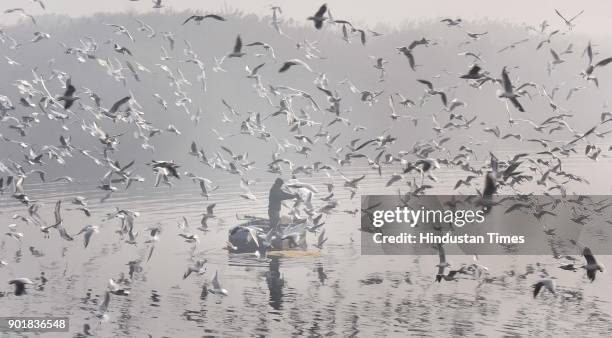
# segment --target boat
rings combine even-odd
[[[248,216],[243,223],[237,225],[231,228],[228,233],[228,242],[231,244],[228,249],[232,253],[252,253],[259,250],[258,241],[253,240],[252,233],[256,233],[258,238],[264,239],[270,231],[269,219],[250,216]],[[272,240],[269,251],[306,250],[307,247],[306,238],[306,227],[302,224],[291,224],[288,219],[282,217],[280,225],[283,234],[277,238]]]

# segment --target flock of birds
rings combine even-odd
[[[385,168],[401,168],[390,176],[386,187],[405,181],[409,191],[399,196],[401,203],[432,188],[436,171],[443,166],[461,169],[468,176],[456,182],[454,189],[475,188],[477,180],[483,182],[479,195],[486,199],[501,191],[516,192],[519,203],[524,196],[517,187],[531,181],[544,187],[552,202],[545,205],[523,204],[512,209],[537,215],[552,214],[566,195],[565,184],[569,182],[589,183],[586,179],[564,170],[561,158],[578,153],[577,148],[585,144],[585,155],[595,160],[603,150],[592,141],[593,136],[602,138],[612,130],[602,130],[612,119],[612,112],[603,112],[600,120],[584,133],[576,130],[567,122],[573,115],[562,107],[555,97],[556,88],[550,93],[539,84],[512,79],[508,68],[486,70],[479,52],[469,51],[461,54],[474,60],[457,79],[475,90],[498,85],[497,97],[504,102],[510,126],[526,123],[542,135],[567,130],[571,136],[561,143],[543,138],[524,139],[520,134],[502,134],[498,126],[483,130],[501,140],[512,139],[541,144],[546,150],[520,153],[507,160],[500,160],[491,152],[489,162],[481,167],[473,165],[474,151],[464,144],[453,157],[445,145],[450,140],[449,131],[472,129],[475,119],[458,112],[466,103],[453,96],[449,88],[437,88],[434,79],[416,79],[425,88],[422,97],[410,99],[399,93],[386,94],[391,123],[400,123],[404,118],[417,125],[419,118],[398,111],[397,101],[405,110],[423,104],[435,96],[439,97],[440,111],[451,116],[444,127],[432,116],[435,137],[415,143],[411,149],[394,152],[390,149],[400,137],[384,131],[381,135],[364,140],[358,135],[368,127],[352,123],[339,88],[344,85],[367,106],[377,105],[384,91],[358,89],[348,78],[336,86],[313,64],[326,61],[316,41],[295,41],[282,30],[281,7],[273,6],[270,25],[275,32],[295,44],[303,57],[282,61],[276,73],[299,72],[299,76],[313,75],[313,92],[267,81],[261,72],[266,62],[253,67],[245,64],[246,77],[260,97],[269,103],[271,113],[240,112],[224,99],[223,122],[235,126],[236,133],[226,134],[210,129],[220,142],[235,136],[275,142],[277,149],[264,167],[272,174],[290,174],[286,187],[302,196],[290,209],[291,222],[318,234],[316,246],[321,250],[327,239],[323,227],[325,216],[335,212],[355,214],[369,210],[339,210],[333,177],[339,178],[352,199],[367,176],[347,177],[342,170],[358,161],[365,161],[375,174],[382,176]],[[47,222],[39,213],[45,207],[28,191],[26,183],[34,180],[72,184],[76,181],[70,176],[50,178],[43,169],[48,166],[64,166],[75,156],[79,155],[105,169],[97,188],[105,193],[100,202],[111,201],[114,192],[147,181],[133,169],[136,162],[122,163],[112,158],[121,151],[120,142],[127,135],[126,128],[132,128],[144,151],[157,152],[151,140],[162,133],[182,134],[175,125],[159,128],[149,121],[127,84],[138,85],[142,76],[156,67],[166,76],[176,98],[175,105],[186,112],[196,126],[200,124],[201,110],[192,113],[191,80],[180,68],[173,69],[165,62],[177,57],[172,54],[178,36],[171,32],[160,32],[139,18],[136,33],[126,24],[102,23],[117,36],[101,45],[91,36],[83,38],[80,46],[69,46],[60,41],[64,54],[78,62],[101,66],[111,78],[125,86],[126,96],[111,99],[112,105],[105,105],[101,96],[87,87],[86,79],[77,79],[56,68],[46,75],[35,65],[31,70],[32,79],[18,79],[14,83],[21,97],[0,96],[0,126],[14,133],[13,137],[0,133],[1,146],[16,145],[25,159],[5,158],[0,163],[0,193],[8,193],[24,205],[26,216],[15,214],[13,220],[38,226],[43,237],[58,236],[68,243],[82,235],[84,248],[88,247],[100,226],[86,225],[74,233],[66,227],[62,213],[63,203],[67,203],[91,218],[90,201],[81,196],[55,203],[54,220]],[[256,181],[247,177],[257,161],[226,146],[207,150],[194,141],[186,152],[207,168],[239,177],[243,193],[235,197],[253,201],[257,198],[251,190]],[[334,18],[325,3],[307,18],[315,30],[327,29],[339,33],[343,41],[367,44],[372,39],[383,39],[385,34],[359,27],[348,20]],[[207,200],[220,186],[210,179],[188,172],[181,172],[181,165],[172,159],[146,162],[153,172],[155,187],[172,185],[183,176],[198,185]],[[143,228],[148,237],[142,242],[135,227],[138,211],[118,208],[103,218],[120,220],[119,234],[126,242],[149,247],[146,261],[150,260],[163,228],[159,225]],[[255,41],[245,44],[239,34],[226,53],[214,58],[213,72],[227,72],[224,63],[251,55],[270,60],[283,57],[266,41]],[[589,85],[599,86],[598,74],[612,61],[612,57],[600,58],[590,41],[585,48],[586,67],[581,73],[585,84],[571,89],[567,97]],[[434,281],[452,281],[463,275],[486,276],[487,268],[477,263],[451,270],[442,246],[438,246],[440,261]],[[549,102],[552,112],[542,123],[513,118],[513,111],[530,112],[526,97],[532,98],[533,90]],[[57,144],[37,146],[26,141],[31,128],[42,123],[56,123],[63,129]],[[407,64],[394,66],[418,74],[419,50],[438,44],[435,40],[423,37],[395,50],[406,58]],[[153,66],[142,64],[131,48],[142,38],[151,39],[162,38],[160,62]],[[201,93],[206,93],[208,66],[186,40],[183,63],[193,65]],[[537,50],[549,44],[562,30],[549,31],[545,21],[540,27],[528,27],[534,34],[500,49],[500,54],[540,36]],[[128,281],[110,279],[98,316],[107,319],[112,296],[129,296]],[[593,214],[602,214],[611,204],[596,204],[585,198],[575,205],[576,223],[586,224]],[[193,14],[176,25],[228,25],[232,20],[218,14]],[[580,250],[586,262],[582,267],[593,282],[597,272],[604,270],[587,246]],[[328,179],[326,197],[314,198],[319,188],[298,178],[324,172]],[[266,125],[266,120],[283,118],[294,140],[280,139]],[[99,145],[89,149],[72,141],[70,126],[76,124]],[[188,243],[198,244],[200,238],[185,219],[179,226],[179,235]],[[331,154],[332,162],[308,162],[309,156],[321,142]],[[0,29],[0,41],[6,50],[22,49],[27,45]],[[551,48],[550,72],[573,53],[572,44],[562,53]],[[26,295],[26,285],[35,284],[31,279],[23,277],[10,279],[16,296]],[[206,273],[206,260],[195,260],[182,278]],[[2,231],[21,245],[26,239],[15,222]],[[534,284],[534,298],[544,287],[555,294],[555,278],[545,278]],[[208,231],[208,222],[216,217],[211,203],[202,214],[200,233]],[[390,62],[384,58],[372,57],[381,83]],[[21,7],[4,10],[6,15],[20,14],[38,28],[36,19]],[[170,109],[171,103],[161,93],[152,93],[152,98],[162,111]],[[216,272],[208,292],[220,295],[227,295]],[[446,18],[440,21],[451,29],[465,29],[461,18]],[[487,37],[487,32],[477,33],[466,31],[466,45]],[[106,45],[110,45],[118,58],[101,58],[96,55]],[[36,30],[30,43],[53,39],[52,34]],[[582,12],[569,19],[557,11],[568,31]],[[338,144],[342,132],[358,136],[344,144]],[[252,237],[257,243],[267,235],[250,228]],[[5,56],[7,64],[12,67],[23,66],[21,61]],[[139,270],[140,261],[130,262],[130,275]],[[561,266],[562,270],[577,271],[578,266],[571,263]],[[102,120],[113,122],[114,129],[102,129]],[[54,93],[50,81],[59,83],[63,91]],[[299,163],[284,154],[296,153],[303,162]],[[153,1],[155,9],[165,7],[161,0]],[[321,120],[313,118],[314,113],[321,113]],[[33,0],[45,9],[43,1]],[[0,267],[9,264],[0,260]]]

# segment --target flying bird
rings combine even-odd
[[[235,44],[233,50],[229,55],[228,53],[228,57],[232,58],[233,57],[241,57],[247,54],[243,52],[242,51],[242,40],[239,34],[236,39]]]
[[[195,24],[199,24],[205,19],[210,18],[219,21],[225,21],[227,20],[223,17],[215,14],[209,14],[205,15],[193,15],[187,18],[182,24],[183,25],[184,25],[190,21],[192,20],[197,23]]]
[[[540,281],[533,285],[534,290],[533,291],[533,298],[536,298],[537,296],[540,292],[543,287],[547,289],[549,291],[554,294],[556,294],[556,284],[554,279],[544,279]]]
[[[314,15],[307,18],[307,20],[312,20],[316,29],[321,29],[323,25],[323,23],[326,19],[324,16],[327,11],[327,5],[323,4]]]
[[[506,67],[503,67],[502,72],[502,84],[503,90],[498,91],[498,98],[504,98],[508,100],[521,112],[525,111],[523,107],[518,100],[519,95],[515,92],[506,69]]]
[[[582,268],[586,270],[587,276],[592,283],[595,280],[597,271],[603,272],[603,266],[600,264],[598,264],[590,248],[586,247],[585,246],[582,253],[586,261],[586,265],[583,265]]]
[[[307,65],[304,61],[297,59],[292,59],[283,63],[281,67],[278,72],[282,73],[290,69],[291,67],[299,65],[304,67],[305,68],[310,72],[314,72],[313,71],[308,64]]]
[[[575,24],[572,23],[575,19],[584,13],[584,10],[582,10],[571,18],[569,20],[564,17],[556,8],[555,10],[556,14],[562,19],[570,31],[571,30],[572,30],[575,25]]]

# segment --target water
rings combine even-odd
[[[431,336],[448,335],[541,336],[553,331],[560,335],[607,335],[612,329],[612,294],[602,291],[612,280],[609,274],[599,274],[595,283],[588,282],[582,271],[571,272],[558,269],[559,263],[550,256],[480,256],[480,263],[488,267],[491,281],[484,283],[467,279],[456,282],[433,283],[438,256],[361,256],[359,218],[344,212],[360,207],[358,196],[351,200],[335,177],[340,208],[325,219],[329,239],[323,250],[311,249],[311,255],[300,257],[272,257],[260,259],[251,254],[233,255],[223,249],[229,228],[237,223],[236,214],[265,215],[266,191],[273,179],[264,175],[253,190],[259,200],[249,201],[240,198],[236,177],[225,175],[214,180],[222,186],[208,201],[200,196],[199,187],[184,179],[171,188],[152,188],[150,181],[116,193],[105,204],[98,201],[103,193],[95,190],[96,181],[74,185],[30,183],[26,191],[45,205],[40,215],[50,223],[52,207],[57,199],[63,199],[64,224],[70,233],[75,233],[86,224],[99,225],[100,233],[94,235],[88,248],[84,248],[81,236],[73,242],[62,241],[53,229],[50,239],[44,239],[36,226],[11,219],[14,214],[25,215],[24,207],[6,194],[0,198],[3,225],[18,222],[18,230],[25,234],[22,245],[7,236],[2,238],[0,257],[10,264],[0,270],[0,278],[29,277],[37,284],[24,296],[18,297],[8,293],[2,298],[2,315],[52,315],[70,317],[70,335],[78,335],[88,323],[94,335],[132,337],[149,335],[192,337],[209,335],[222,336],[321,336],[325,335],[358,336],[400,335]],[[126,243],[115,231],[119,229],[119,220],[102,221],[116,206],[141,212],[134,225],[139,232],[136,245]],[[217,203],[215,219],[209,221],[209,232],[199,232],[200,242],[195,247],[178,236],[178,224],[184,215],[194,232],[207,203]],[[108,321],[101,323],[96,316],[110,277],[118,280],[123,273],[126,287],[132,292],[129,296],[112,295]],[[370,169],[356,167],[345,170],[347,176],[369,175],[359,193],[395,193],[397,187],[383,188],[389,173],[380,178]],[[546,274],[557,276],[557,297],[545,292],[533,300],[530,285]],[[432,193],[453,193],[449,189],[460,176],[451,170],[442,169],[436,174],[440,182]],[[150,260],[146,262],[149,246],[144,228],[159,223],[164,228]],[[92,217],[86,218],[67,201],[76,194],[90,198]],[[201,292],[210,283],[216,270],[229,295],[225,297]],[[207,273],[183,279],[183,272],[198,258],[207,260]],[[473,262],[470,256],[451,256],[450,260],[454,266]],[[140,261],[141,270],[129,278],[129,261]],[[325,178],[316,175],[308,179],[323,192]],[[600,262],[612,267],[610,256],[597,256]],[[565,170],[584,167],[568,160]],[[42,252],[41,258],[31,254],[29,245]],[[61,332],[47,336],[66,337]],[[309,243],[316,239],[309,233]],[[529,269],[535,273],[524,275]]]

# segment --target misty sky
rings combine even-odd
[[[567,17],[571,17],[584,8],[585,13],[576,20],[576,31],[596,36],[609,35],[605,28],[612,12],[612,1],[596,0],[575,1],[571,0],[513,0],[510,7],[503,6],[510,1],[492,0],[429,0],[425,1],[399,0],[358,1],[354,0],[327,0],[333,16],[373,26],[380,22],[397,26],[406,20],[428,19],[447,16],[471,19],[494,18],[516,23],[538,24],[546,18],[554,27],[563,28],[563,23],[554,12],[554,8],[558,9]],[[238,9],[263,15],[269,14],[271,3],[283,7],[285,19],[290,17],[301,21],[314,12],[323,1],[268,0],[164,0],[164,5],[180,11],[194,8],[204,12],[219,12],[226,8]],[[47,8],[47,13],[59,13],[75,16],[89,15],[98,12],[146,11],[153,10],[151,0],[132,1],[128,0],[43,0]],[[1,0],[0,10],[4,11],[9,8],[21,7],[35,15],[45,13],[38,4],[28,0]],[[13,23],[19,18],[19,14],[1,14],[0,26]]]

